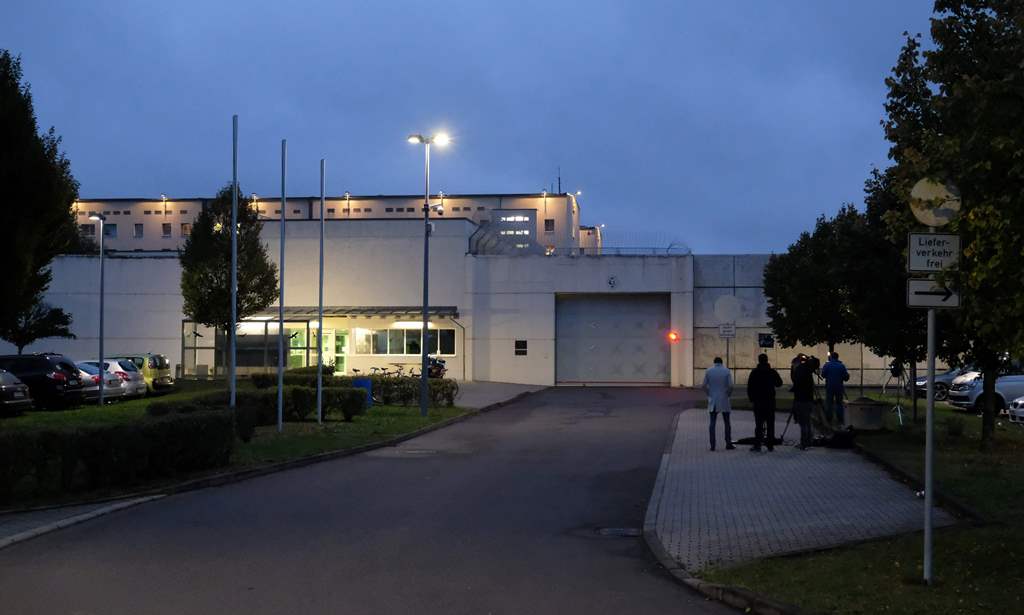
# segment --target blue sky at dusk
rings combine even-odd
[[[329,194],[418,193],[422,188],[422,150],[405,142],[408,133],[447,129],[456,141],[433,157],[432,187],[451,193],[536,192],[551,186],[560,164],[564,189],[582,189],[583,223],[603,224],[612,243],[645,245],[682,240],[699,253],[781,251],[821,213],[832,213],[845,201],[861,202],[863,182],[872,165],[885,166],[887,147],[879,125],[885,93],[883,81],[901,48],[903,31],[927,32],[932,3],[926,0],[657,2],[653,1],[380,2],[64,2],[14,0],[6,3],[0,23],[0,46],[21,54],[42,128],[54,125],[62,137],[83,197],[209,196],[230,179],[231,114],[240,115],[240,180],[243,190],[269,196],[279,193],[279,139],[289,139],[290,195],[318,194],[318,160],[327,158]]]

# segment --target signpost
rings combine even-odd
[[[940,308],[946,308],[951,309],[960,307],[960,298],[959,294],[930,278],[910,278],[907,285],[907,307]]]
[[[908,238],[908,272],[917,273],[935,273],[956,265],[959,259],[960,247],[960,239],[958,235],[932,233],[909,233]]]
[[[908,273],[936,273],[958,263],[960,254],[960,238],[955,235],[937,234],[936,228],[948,224],[960,210],[960,196],[956,187],[925,178],[919,181],[912,187],[910,205],[914,217],[929,228],[929,233],[911,233],[908,237]],[[960,296],[930,277],[908,279],[907,294],[907,306],[927,308],[927,389],[925,458],[923,581],[929,585],[932,581],[933,522],[934,400],[935,356],[936,352],[935,308],[959,308]]]

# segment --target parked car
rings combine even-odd
[[[147,392],[147,386],[144,375],[135,365],[130,359],[113,359],[104,361],[107,371],[112,374],[118,377],[125,397],[143,397]],[[94,366],[98,366],[98,361],[93,360],[88,362]]]
[[[981,412],[984,406],[983,387],[983,377],[979,374],[970,381],[954,385],[949,394],[949,402],[959,408]],[[1009,409],[1009,401],[1024,396],[1024,373],[1013,373],[997,377],[995,384],[995,404],[997,411]]]
[[[962,366],[964,367],[951,368],[941,373],[935,374],[935,399],[938,401],[943,401],[947,399],[949,391],[957,377],[970,372],[974,372],[973,368],[969,366]],[[915,392],[918,398],[922,398],[926,397],[927,391],[927,375],[918,377],[914,384]],[[908,395],[910,390],[910,383],[908,382],[906,389]]]
[[[71,358],[55,353],[38,353],[21,355],[0,355],[0,368],[11,372],[29,388],[35,407],[46,408],[72,407],[81,403],[83,395],[80,372]]]
[[[154,353],[140,353],[138,354],[128,354],[116,356],[113,360],[127,359],[132,362],[143,375],[147,386],[147,390],[150,394],[168,392],[174,388],[174,380],[171,374],[170,363],[165,355]]]
[[[99,399],[101,374],[96,361],[80,361],[75,364],[82,374],[83,385],[83,399],[85,403],[95,402]],[[114,401],[123,397],[125,393],[121,378],[116,374],[108,372],[103,375],[104,401]]]
[[[7,415],[15,414],[19,414],[25,410],[33,408],[33,401],[28,387],[12,373],[6,370],[0,369],[0,413]]]
[[[1010,422],[1024,425],[1024,396],[1017,398],[1010,402],[1008,410],[1008,417]]]

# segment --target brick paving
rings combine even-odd
[[[721,419],[718,423],[718,450],[708,451],[707,411],[692,409],[680,414],[674,441],[663,463],[652,500],[655,527],[659,539],[671,557],[691,573],[711,565],[729,565],[752,559],[844,544],[920,530],[923,522],[923,503],[909,487],[891,478],[885,471],[852,451],[820,448],[802,452],[792,446],[776,446],[774,452],[755,453],[740,445],[733,451],[724,450]],[[732,413],[733,439],[753,436],[753,413],[738,411]],[[934,517],[936,526],[952,524],[955,518],[938,508]],[[799,428],[792,423],[786,436],[787,443],[799,438]],[[778,412],[776,434],[781,436],[787,413]]]

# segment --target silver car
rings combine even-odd
[[[1008,417],[1010,422],[1019,424],[1020,425],[1024,425],[1024,397],[1019,397],[1010,402],[1008,412]]]
[[[107,372],[118,378],[119,385],[122,389],[122,395],[127,398],[145,396],[147,388],[144,376],[138,369],[133,362],[127,359],[111,359],[104,361]],[[92,360],[86,362],[95,367],[98,366],[98,361]]]
[[[83,399],[84,403],[96,402],[99,398],[100,376],[100,371],[98,367],[98,362],[80,361],[75,364],[81,374]],[[111,401],[122,398],[125,394],[121,379],[116,373],[103,373],[104,401]]]
[[[938,401],[945,401],[948,397],[949,392],[957,378],[968,373],[974,372],[973,368],[969,366],[951,368],[944,372],[936,373],[935,378],[935,399]],[[927,381],[927,376],[918,376],[914,387],[918,397],[922,398],[926,397]],[[909,395],[910,384],[908,381],[906,388]]]

